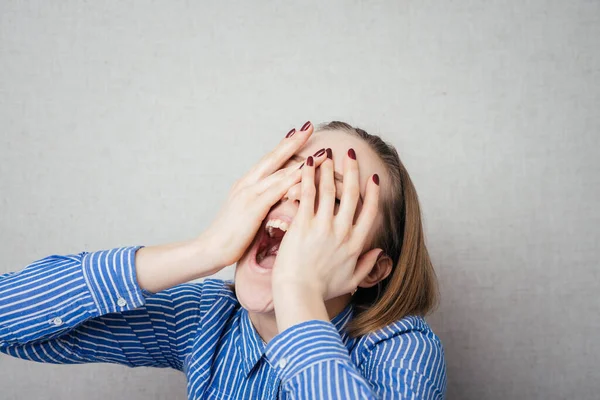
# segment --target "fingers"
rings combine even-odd
[[[261,193],[268,189],[273,185],[277,184],[280,180],[285,179],[290,175],[296,175],[296,172],[300,172],[297,175],[301,178],[301,171],[297,171],[304,166],[305,162],[295,162],[287,167],[279,170],[263,179],[256,184],[256,189],[258,193]],[[322,149],[322,152],[318,151],[313,155],[313,160],[315,168],[321,165],[321,164],[326,158],[325,149]],[[298,182],[294,179],[291,184],[290,187]]]
[[[261,203],[270,208],[273,204],[277,203],[288,190],[294,185],[301,181],[302,174],[302,170],[298,170],[297,165],[292,167],[292,171],[281,170],[262,181],[261,184],[265,184],[266,181],[270,181],[262,193],[261,199],[265,201]]]
[[[368,180],[366,189],[365,200],[359,216],[353,230],[351,241],[355,241],[354,244],[357,248],[362,248],[363,245],[378,214],[380,192],[379,177],[376,173]]]
[[[319,199],[316,218],[328,222],[332,220],[334,211],[336,196],[336,189],[333,175],[334,171],[333,166],[333,160],[325,157],[320,167],[320,174],[318,190],[319,192]],[[332,150],[328,149],[326,150],[330,151]]]
[[[316,168],[320,166],[325,160],[327,157],[326,149],[322,148],[314,153],[313,156],[314,167]],[[305,162],[303,162],[300,166],[301,169],[304,166]]]
[[[343,188],[340,207],[336,216],[336,228],[342,235],[346,235],[351,228],[356,210],[357,203],[360,195],[359,174],[358,164],[356,158],[356,152],[350,147],[344,160],[344,177]]]
[[[276,147],[270,152],[261,158],[260,160],[242,179],[246,185],[252,184],[257,182],[263,178],[270,175],[279,169],[297,150],[303,146],[313,133],[313,124],[307,121],[301,130],[294,132],[288,137],[284,137]]]
[[[291,166],[286,168],[281,169],[262,180],[256,184],[256,192],[259,194],[268,191],[273,186],[277,187],[282,184],[289,184],[288,189],[300,181],[300,179],[302,176],[302,171],[298,169],[299,163],[295,163]]]
[[[314,181],[315,173],[314,158],[310,155],[302,169],[301,186],[301,195],[297,218],[300,217],[300,221],[310,219],[314,217],[315,196],[316,192]]]
[[[267,190],[274,185],[276,185],[283,181],[286,182],[288,177],[293,175],[298,177],[298,181],[294,179],[290,181],[290,186],[298,182],[301,175],[301,171],[299,170],[299,166],[303,163],[296,162],[289,166],[290,167],[283,168],[277,171],[256,183],[256,190],[259,194]]]
[[[257,183],[252,190],[255,195],[259,196],[259,207],[266,208],[267,210],[283,198],[290,189],[292,187],[300,182],[302,175],[302,171],[299,167],[305,163],[296,162],[288,167],[281,169]],[[316,168],[319,164],[323,162],[324,157],[318,151],[319,156],[315,159],[313,156],[313,168]]]

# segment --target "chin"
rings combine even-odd
[[[274,313],[274,308],[270,284],[267,288],[263,283],[257,283],[245,278],[240,274],[236,273],[235,283],[237,299],[243,308],[250,312],[257,313]]]

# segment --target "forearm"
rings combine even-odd
[[[277,323],[278,331],[281,332],[299,323],[310,320],[314,320],[331,321],[324,303],[320,294],[310,290],[311,288],[282,283],[273,285],[273,297]]]
[[[136,253],[135,261],[137,280],[140,288],[155,293],[189,281],[211,275],[226,266],[219,262],[210,250],[209,242],[202,236],[190,240],[141,248]]]

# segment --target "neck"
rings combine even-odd
[[[274,310],[266,313],[260,313],[249,311],[248,312],[249,317],[254,327],[259,335],[265,343],[269,343],[278,333],[277,322],[275,312]],[[325,301],[326,308],[330,320],[340,313],[350,302],[351,296],[348,294]]]

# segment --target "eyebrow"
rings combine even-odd
[[[334,170],[334,180],[339,182],[342,183],[343,183],[343,175],[338,172]],[[296,154],[295,154],[291,156],[291,159],[297,161],[304,161],[305,159],[305,157],[300,156]],[[362,204],[364,202],[359,190],[359,198]]]

